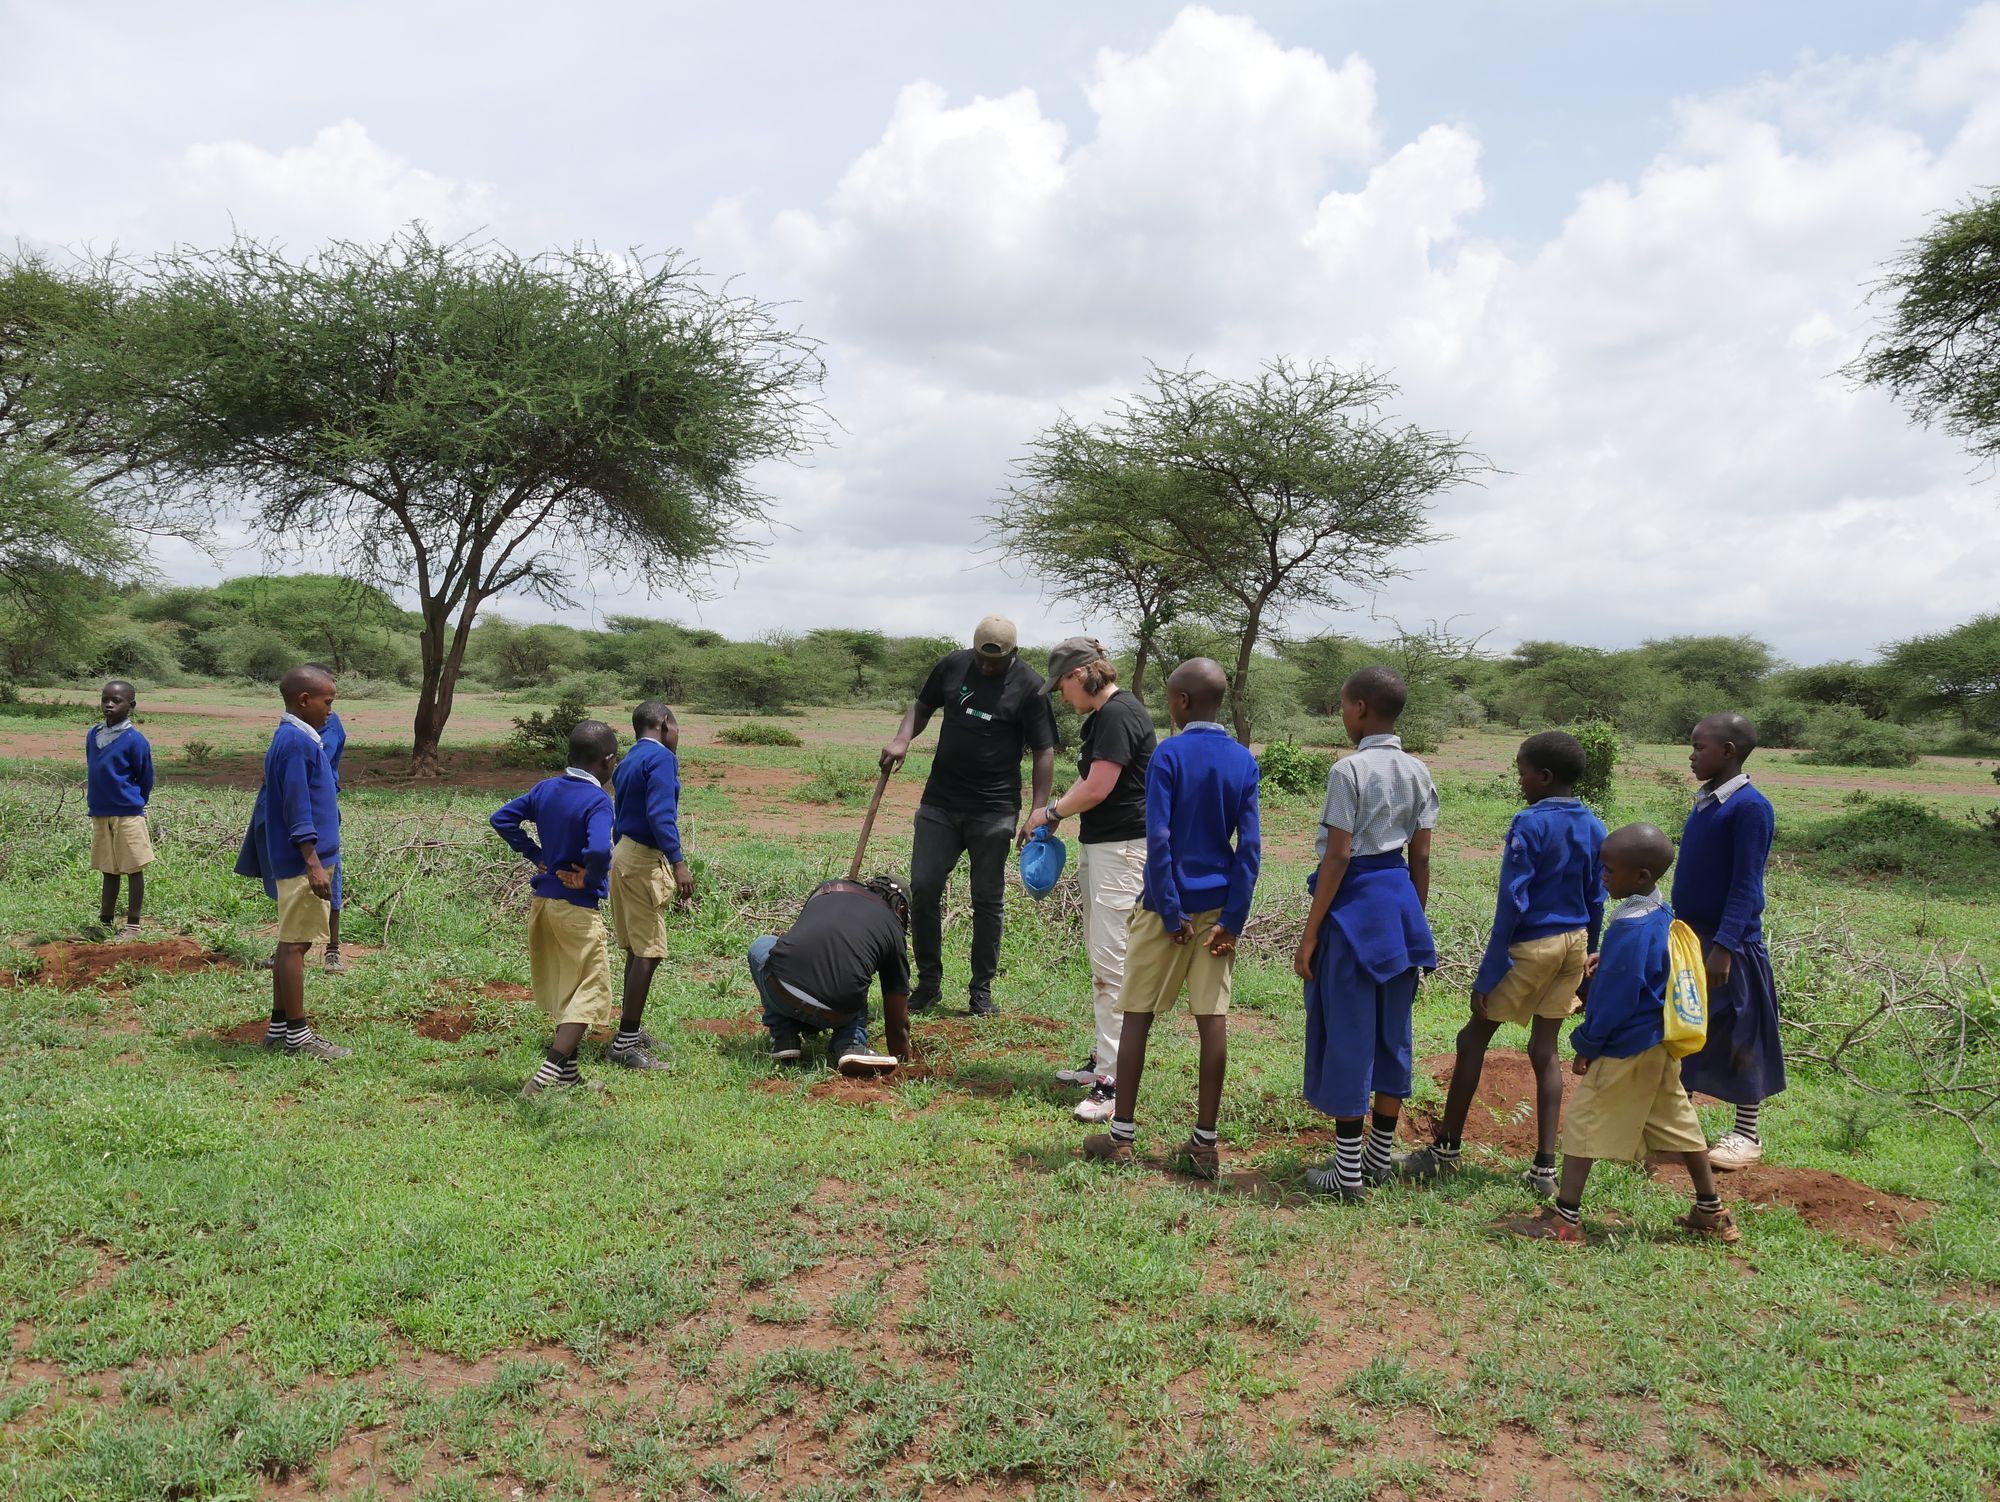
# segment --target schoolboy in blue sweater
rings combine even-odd
[[[1545,731],[1524,741],[1516,756],[1517,779],[1526,808],[1514,817],[1504,844],[1493,927],[1472,988],[1471,1015],[1457,1036],[1455,1061],[1444,1111],[1436,1126],[1432,1145],[1395,1160],[1399,1177],[1421,1179],[1455,1172],[1460,1163],[1463,1130],[1480,1080],[1487,1049],[1502,1023],[1529,1026],[1528,1054],[1537,1080],[1537,1152],[1526,1181],[1539,1198],[1553,1197],[1557,1187],[1556,1149],[1563,1092],[1562,1071],[1557,1052],[1562,1023],[1576,1008],[1587,957],[1597,946],[1605,906],[1598,857],[1606,829],[1573,792],[1588,767],[1584,749],[1573,735]]]
[[[653,1070],[669,1067],[657,1054],[658,1042],[642,1028],[644,1010],[656,969],[667,952],[664,910],[670,901],[688,902],[694,891],[694,878],[683,856],[678,830],[678,724],[671,708],[653,699],[637,705],[632,717],[635,739],[632,751],[621,759],[614,777],[613,851],[608,882],[613,935],[625,953],[621,1017],[618,1030],[607,1050],[608,1061],[632,1069]]]
[[[1374,666],[1352,675],[1341,687],[1341,719],[1357,750],[1331,768],[1318,839],[1320,863],[1308,884],[1313,897],[1293,966],[1306,983],[1305,1098],[1335,1121],[1336,1157],[1305,1174],[1307,1187],[1354,1202],[1390,1174],[1395,1128],[1412,1080],[1412,1011],[1420,977],[1437,965],[1434,942],[1425,917],[1433,836],[1440,805],[1426,765],[1404,751],[1393,728],[1408,699],[1404,679],[1388,667]],[[1364,1147],[1363,1118],[1373,1104]]]
[[[115,915],[121,875],[127,882],[126,921],[116,937],[122,942],[139,938],[145,886],[144,870],[155,858],[147,828],[146,808],[155,779],[150,743],[132,722],[137,690],[126,680],[110,680],[101,687],[100,704],[104,722],[86,732],[87,813],[92,825],[92,868],[102,874],[99,924],[108,929]]]
[[[340,821],[336,781],[324,751],[323,732],[331,715],[337,687],[325,669],[302,666],[289,671],[278,685],[285,709],[264,760],[265,819],[256,859],[278,903],[278,940],[273,971],[273,1008],[264,1046],[289,1054],[331,1061],[352,1053],[320,1036],[305,1018],[303,978],[305,956],[312,944],[328,940],[331,902],[339,869]],[[239,854],[239,872],[246,858]]]
[[[613,803],[602,784],[611,778],[618,759],[615,733],[603,721],[579,721],[570,734],[566,771],[541,782],[494,813],[489,822],[507,844],[535,865],[528,936],[533,990],[536,1001],[557,1026],[543,1063],[520,1094],[529,1099],[550,1088],[584,1086],[575,1058],[587,1029],[611,1024],[615,1011],[600,906],[606,895],[611,858]],[[532,823],[539,841],[521,827]]]
[[[1219,663],[1199,657],[1180,664],[1167,680],[1168,709],[1176,734],[1157,748],[1146,771],[1145,796],[1147,850],[1141,898],[1128,919],[1126,967],[1115,1007],[1122,1018],[1116,1072],[1116,1102],[1108,1134],[1093,1135],[1084,1142],[1085,1155],[1114,1162],[1131,1158],[1136,1132],[1135,1111],[1151,1024],[1186,988],[1200,1046],[1196,1126],[1179,1156],[1180,1165],[1199,1177],[1215,1179],[1219,1171],[1217,1120],[1227,1061],[1226,1024],[1236,944],[1247,920],[1261,858],[1257,762],[1216,719],[1228,688]]]
[[[1664,1047],[1663,1011],[1672,973],[1668,934],[1674,915],[1655,895],[1656,883],[1675,859],[1671,841],[1655,826],[1632,823],[1607,836],[1602,845],[1603,875],[1608,894],[1619,901],[1605,927],[1601,949],[1588,963],[1591,983],[1585,1019],[1572,1033],[1573,1072],[1583,1077],[1571,1100],[1562,1133],[1563,1171],[1555,1203],[1516,1228],[1522,1235],[1582,1246],[1581,1198],[1594,1160],[1632,1161],[1643,1151],[1678,1155],[1688,1169],[1695,1192],[1694,1206],[1676,1224],[1710,1239],[1734,1243],[1741,1236],[1720,1200],[1697,1115],[1681,1080],[1681,1064]]]
[[[250,826],[243,842],[235,870],[238,875],[262,881],[268,896],[276,897],[275,879],[263,869],[261,856],[268,805],[266,789],[261,784],[254,800]],[[347,970],[339,945],[343,902],[343,863],[330,868],[333,882],[328,914],[328,934],[324,948],[323,965],[327,973],[340,974]],[[340,785],[341,760],[346,740],[344,726],[337,712],[331,710],[321,731],[321,748],[331,770],[337,795]],[[270,970],[276,965],[276,948],[271,955],[254,960],[254,969]],[[308,663],[308,667],[331,674],[331,670],[320,663]]]
[[[1733,713],[1708,716],[1693,729],[1690,768],[1703,785],[1683,830],[1680,865],[1673,886],[1673,906],[1704,945],[1709,993],[1709,1019],[1706,1046],[1682,1062],[1687,1087],[1736,1106],[1735,1126],[1710,1148],[1711,1164],[1727,1172],[1761,1162],[1760,1103],[1786,1089],[1786,1076],[1774,979],[1763,938],[1764,874],[1775,830],[1775,810],[1742,770],[1757,743],[1755,729],[1745,717]]]

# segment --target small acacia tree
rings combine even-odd
[[[1883,327],[1846,371],[1852,379],[1887,388],[1921,424],[1939,426],[1963,441],[1975,458],[2000,461],[2000,191],[1989,192],[1939,216],[1927,233],[1908,245],[1897,259],[1888,264],[1874,294],[1892,299]]]
[[[1483,471],[1485,463],[1452,435],[1394,422],[1383,411],[1397,389],[1375,373],[1279,359],[1248,381],[1153,367],[1149,390],[1134,396],[1096,428],[1065,418],[1033,442],[1021,468],[1043,484],[1086,496],[1114,489],[1119,474],[1131,470],[1159,479],[1138,489],[1142,505],[1093,507],[1092,518],[1130,543],[1151,550],[1215,603],[1214,613],[1237,637],[1237,653],[1231,680],[1231,717],[1238,740],[1250,739],[1249,690],[1255,651],[1262,635],[1300,607],[1346,608],[1350,591],[1372,588],[1406,572],[1396,560],[1405,550],[1436,538],[1426,517],[1435,496]]]
[[[253,529],[274,558],[330,558],[356,578],[413,592],[420,620],[421,667],[411,772],[431,776],[477,613],[487,600],[512,591],[563,604],[579,571],[616,569],[651,585],[695,588],[710,561],[744,549],[743,529],[766,514],[749,472],[759,461],[802,454],[819,434],[817,346],[778,322],[771,308],[712,286],[676,255],[623,259],[579,251],[525,257],[497,245],[439,241],[415,225],[377,246],[340,241],[300,261],[245,237],[218,251],[168,253],[140,267],[133,293],[99,336],[69,340],[59,375],[65,410],[98,413],[133,472],[216,513],[246,504]]]

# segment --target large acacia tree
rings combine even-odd
[[[619,259],[581,251],[524,256],[494,244],[440,241],[416,225],[377,245],[338,242],[302,259],[245,237],[218,251],[163,254],[138,268],[133,292],[102,335],[68,343],[60,385],[65,409],[107,414],[127,462],[154,483],[219,515],[243,512],[274,559],[328,559],[356,578],[413,593],[421,621],[421,676],[410,770],[433,775],[457,679],[480,606],[510,591],[564,604],[579,573],[618,570],[653,586],[697,587],[707,564],[743,549],[745,529],[766,514],[751,472],[760,461],[802,454],[820,433],[818,350],[761,304],[712,285],[676,255]]]
[[[1483,471],[1485,463],[1453,435],[1396,421],[1384,411],[1397,389],[1375,372],[1278,359],[1245,381],[1192,370],[1152,369],[1149,387],[1094,426],[1066,417],[1032,443],[1020,466],[1031,488],[1074,496],[1139,495],[1145,504],[1093,506],[1091,521],[1156,556],[1216,603],[1212,614],[1238,636],[1231,694],[1232,725],[1239,740],[1249,740],[1248,696],[1255,650],[1263,634],[1302,607],[1348,608],[1355,594],[1407,573],[1401,561],[1409,549],[1435,539],[1427,514],[1436,496]],[[1150,475],[1154,482],[1121,492],[1119,477],[1132,471]]]

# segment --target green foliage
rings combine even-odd
[[[1944,883],[1968,895],[1991,892],[2000,880],[2000,855],[1976,827],[1944,817],[1914,797],[1894,796],[1862,796],[1852,811],[1815,824],[1787,840],[1792,847],[1813,854],[1828,867],[1849,875],[1916,875]]]
[[[1263,789],[1285,793],[1321,795],[1325,793],[1334,758],[1328,754],[1311,750],[1292,742],[1278,741],[1265,746],[1258,758],[1261,775],[1260,785]]]
[[[1587,770],[1577,786],[1577,793],[1584,801],[1601,810],[1609,806],[1622,741],[1615,726],[1603,721],[1591,721],[1572,727],[1571,732],[1584,748]]]
[[[1757,703],[1748,715],[1756,728],[1759,744],[1768,747],[1797,748],[1807,745],[1813,718],[1822,711],[1813,704],[1801,699],[1778,697]]]
[[[1811,749],[1799,759],[1806,762],[1827,765],[1882,768],[1907,766],[1915,762],[1918,754],[1913,735],[1903,726],[1870,720],[1859,711],[1847,707],[1823,710],[1813,717],[1806,733]]]
[[[510,765],[560,770],[567,762],[569,736],[579,722],[594,718],[591,704],[578,699],[561,699],[546,712],[538,711],[526,717],[513,718],[514,729],[501,756],[503,762]]]
[[[1882,671],[1918,709],[1948,712],[1966,729],[2000,730],[2000,612],[1981,616],[1948,631],[1919,636],[1893,644],[1886,652]]]
[[[857,758],[823,751],[814,757],[808,779],[792,793],[795,799],[809,803],[854,805],[866,800],[878,775],[876,770]]]
[[[1894,683],[1879,664],[1837,662],[1789,669],[1773,674],[1765,687],[1776,696],[1796,699],[1814,706],[1846,706],[1858,709],[1874,720],[1890,715],[1900,697]]]
[[[206,766],[212,758],[215,748],[212,742],[202,739],[191,739],[182,746],[182,757],[189,766],[198,768]]]
[[[717,732],[716,739],[721,743],[734,746],[764,746],[797,748],[803,745],[801,738],[785,726],[765,721],[752,721],[726,727]]]

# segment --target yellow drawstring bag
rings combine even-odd
[[[1706,1043],[1708,1014],[1706,972],[1700,941],[1694,931],[1685,923],[1675,918],[1669,926],[1669,982],[1663,1007],[1664,1041],[1668,1054],[1678,1060],[1699,1051]]]

